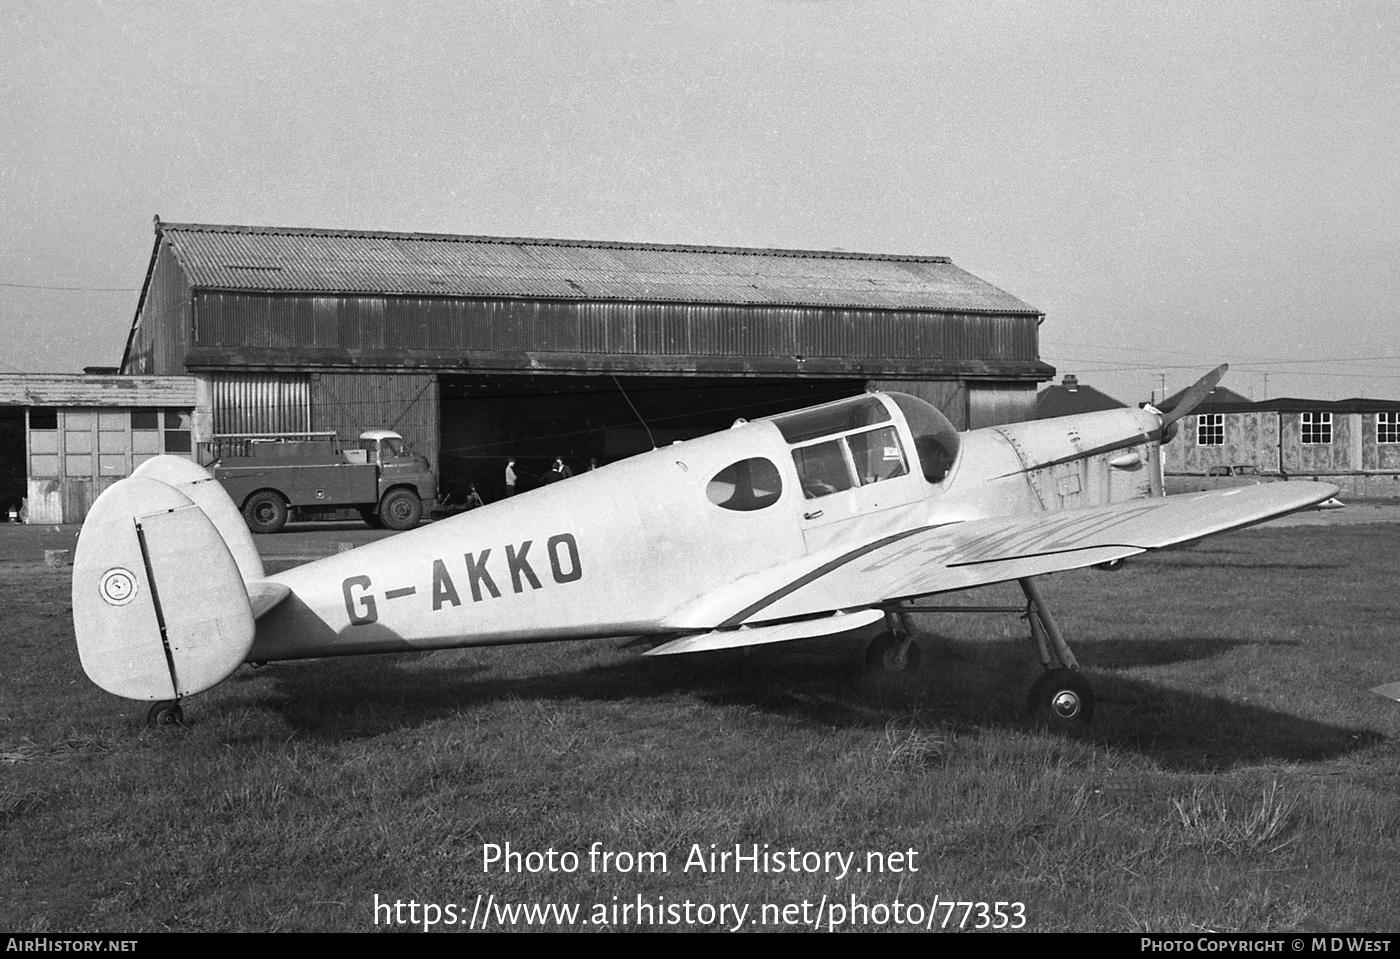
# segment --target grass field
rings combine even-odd
[[[5,628],[0,657],[0,928],[16,931],[365,930],[394,927],[380,904],[404,903],[397,918],[423,920],[451,904],[464,925],[481,897],[494,908],[491,928],[526,928],[498,911],[504,904],[577,904],[583,912],[568,928],[732,928],[740,917],[699,907],[747,907],[743,928],[784,928],[847,908],[848,928],[903,928],[913,917],[941,927],[950,901],[988,902],[986,921],[1038,931],[1397,931],[1400,920],[1400,705],[1366,690],[1400,678],[1400,525],[1258,529],[1130,563],[1119,573],[1062,573],[1042,585],[1100,698],[1093,728],[1070,737],[1037,732],[1023,720],[1025,690],[1040,668],[1016,616],[921,616],[923,671],[900,687],[860,677],[861,644],[832,641],[766,649],[754,655],[644,659],[603,642],[332,660],[249,668],[187,705],[188,728],[146,730],[140,706],[105,695],[83,678],[70,632],[68,570],[15,562],[0,566]],[[712,850],[855,854],[856,872],[827,857],[812,871],[701,871],[686,859]],[[534,860],[486,862],[509,842],[512,853],[555,853],[554,870],[526,871]],[[978,909],[953,908],[949,925],[979,923]],[[1015,600],[1015,590],[967,600]],[[588,850],[612,854],[606,872]]]

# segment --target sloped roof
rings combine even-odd
[[[155,227],[197,289],[595,300],[662,301],[862,308],[1041,315],[1038,310],[952,264],[948,258],[828,252],[294,228],[160,223]]]
[[[24,406],[99,407],[179,407],[196,405],[196,378],[188,376],[137,376],[54,373],[14,374],[0,373],[0,404]]]
[[[1206,399],[1195,409],[1207,412],[1213,411],[1216,407],[1230,405],[1251,405],[1253,401],[1242,395],[1223,386],[1218,385],[1211,390]],[[1180,401],[1182,396],[1189,387],[1180,390],[1168,397],[1161,404],[1156,404],[1157,408],[1164,412],[1172,411]]]
[[[1040,390],[1036,399],[1036,419],[1045,419],[1076,414],[1124,408],[1126,404],[1090,386],[1080,384],[1073,391],[1062,385],[1053,385]]]
[[[1237,402],[1215,402],[1207,401],[1192,412],[1199,413],[1268,412],[1296,413],[1301,412],[1360,413],[1389,412],[1400,412],[1400,401],[1363,398],[1353,398],[1331,401],[1289,397],[1282,397],[1256,402],[1244,400]]]

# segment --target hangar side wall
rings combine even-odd
[[[900,380],[881,379],[870,381],[870,386],[877,390],[904,392],[924,399],[939,409],[958,430],[965,430],[1025,421],[1035,418],[1036,388],[1034,383],[950,380]]]
[[[868,381],[869,387],[876,390],[910,394],[926,401],[941,411],[958,431],[967,429],[968,417],[967,388],[964,382],[957,380],[903,380],[881,379]]]
[[[124,374],[184,375],[186,371],[185,360],[193,345],[191,317],[192,289],[168,245],[163,243],[160,247],[150,281],[140,308],[123,370]]]
[[[327,373],[313,374],[310,385],[311,429],[317,431],[336,431],[345,447],[353,445],[362,430],[381,428],[399,431],[415,452],[426,457],[435,473],[439,472],[439,388],[437,375],[418,373]]]
[[[296,433],[312,430],[310,374],[272,373],[215,373],[210,378],[213,414],[213,432],[217,434],[262,433]]]
[[[968,429],[975,429],[1035,419],[1036,385],[1032,383],[1000,382],[971,382],[967,384],[968,418]]]
[[[197,291],[193,351],[184,360],[199,369],[233,365],[466,369],[658,372],[852,374],[854,366],[867,365],[871,373],[897,374],[959,373],[1032,382],[1046,378],[1038,356],[1038,314],[1016,315],[777,306],[475,299],[398,296],[271,294]]]
[[[437,469],[439,403],[437,378],[434,374],[401,372],[293,373],[212,373],[208,378],[213,410],[212,433],[296,433],[312,431],[335,431],[345,446],[353,446],[362,430],[384,428],[398,430],[416,451],[426,456]]]

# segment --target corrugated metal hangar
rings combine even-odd
[[[947,258],[311,229],[163,223],[157,218],[153,253],[121,367],[122,374],[193,376],[201,385],[193,422],[196,446],[218,433],[336,430],[346,441],[367,428],[395,428],[435,465],[444,490],[459,500],[474,483],[488,501],[502,495],[504,463],[514,456],[526,481],[561,456],[577,470],[758,416],[877,388],[904,390],[934,402],[960,428],[1032,418],[1036,386],[1054,374],[1038,357],[1039,311],[954,265]]]

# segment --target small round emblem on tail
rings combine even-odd
[[[121,606],[131,602],[135,598],[137,591],[137,585],[135,577],[127,570],[120,567],[116,567],[107,571],[100,580],[99,589],[100,594],[107,603],[114,606]]]

